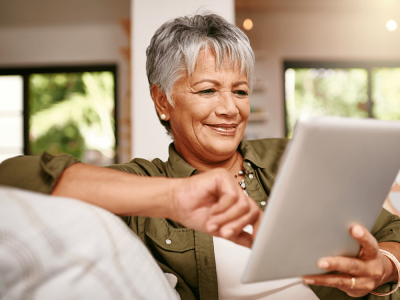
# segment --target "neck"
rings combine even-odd
[[[217,168],[224,168],[233,175],[237,175],[239,170],[242,170],[243,158],[241,154],[236,150],[231,156],[224,160],[218,161],[204,161],[199,158],[195,156],[187,156],[189,155],[184,156],[180,153],[187,163],[196,168],[199,172],[203,173],[210,170]]]

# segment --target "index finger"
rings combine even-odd
[[[361,246],[361,250],[358,256],[359,257],[365,260],[368,260],[373,259],[377,257],[379,252],[379,248],[378,243],[374,236],[365,228],[359,225],[354,225],[351,229],[351,233],[354,239],[358,241],[359,242]]]
[[[236,183],[233,178],[225,176],[227,175],[219,173],[216,178],[214,178],[216,185],[216,197],[219,199],[213,205],[211,212],[212,215],[217,215],[222,213],[227,210],[233,205],[241,201],[244,195],[241,189]],[[246,202],[242,203],[245,204]]]
[[[236,219],[221,225],[220,230],[220,235],[225,238],[232,239],[236,235],[243,232],[243,228],[250,224],[254,228],[259,222],[261,211],[258,207],[256,203],[251,199],[249,199],[250,206],[251,208],[249,212],[242,216]],[[254,234],[251,235],[254,236]]]
[[[221,227],[229,223],[233,228],[240,227],[239,230],[249,223],[247,223],[240,225],[244,222],[249,222],[254,219],[254,215],[255,213],[252,209],[252,200],[247,196],[243,194],[238,196],[238,201],[232,204],[228,209],[217,214],[214,211],[208,222],[207,228],[216,230]],[[232,234],[238,230],[232,230]]]

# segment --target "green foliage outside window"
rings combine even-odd
[[[400,120],[400,68],[373,68],[372,71],[372,96],[374,105],[372,106],[373,112],[373,117],[384,120]]]
[[[112,163],[115,156],[115,138],[114,131],[115,121],[113,117],[114,103],[114,81],[112,72],[86,72],[79,73],[34,74],[30,76],[30,97],[29,101],[30,111],[29,125],[30,129],[30,147],[33,154],[39,154],[43,149],[54,155],[67,153],[82,161],[102,165]]]
[[[285,81],[286,97],[285,102],[287,114],[288,136],[289,138],[292,134],[295,123],[300,116],[341,116],[363,118],[368,117],[368,110],[366,104],[368,100],[368,72],[364,69],[310,69],[287,69],[285,75]]]

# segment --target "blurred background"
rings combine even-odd
[[[171,141],[158,121],[150,96],[145,71],[145,50],[155,30],[164,22],[175,17],[203,10],[214,11],[241,28],[248,36],[256,56],[255,81],[251,101],[251,113],[245,139],[291,136],[295,122],[300,115],[331,115],[390,120],[400,120],[400,31],[397,27],[400,20],[400,1],[396,0],[194,0],[69,0],[0,0],[0,161],[19,154],[39,154],[43,149],[52,154],[68,153],[84,162],[100,165],[128,161],[135,157],[167,159],[167,146]]]

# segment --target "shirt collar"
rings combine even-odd
[[[195,168],[187,163],[176,151],[173,143],[172,142],[169,146],[169,156],[167,164],[167,170],[169,177],[178,178],[188,177],[198,172]]]
[[[244,161],[248,161],[260,168],[264,168],[268,167],[266,165],[262,163],[262,161],[258,155],[252,144],[248,141],[241,141],[241,142],[238,147],[239,152],[241,153],[244,159]]]

